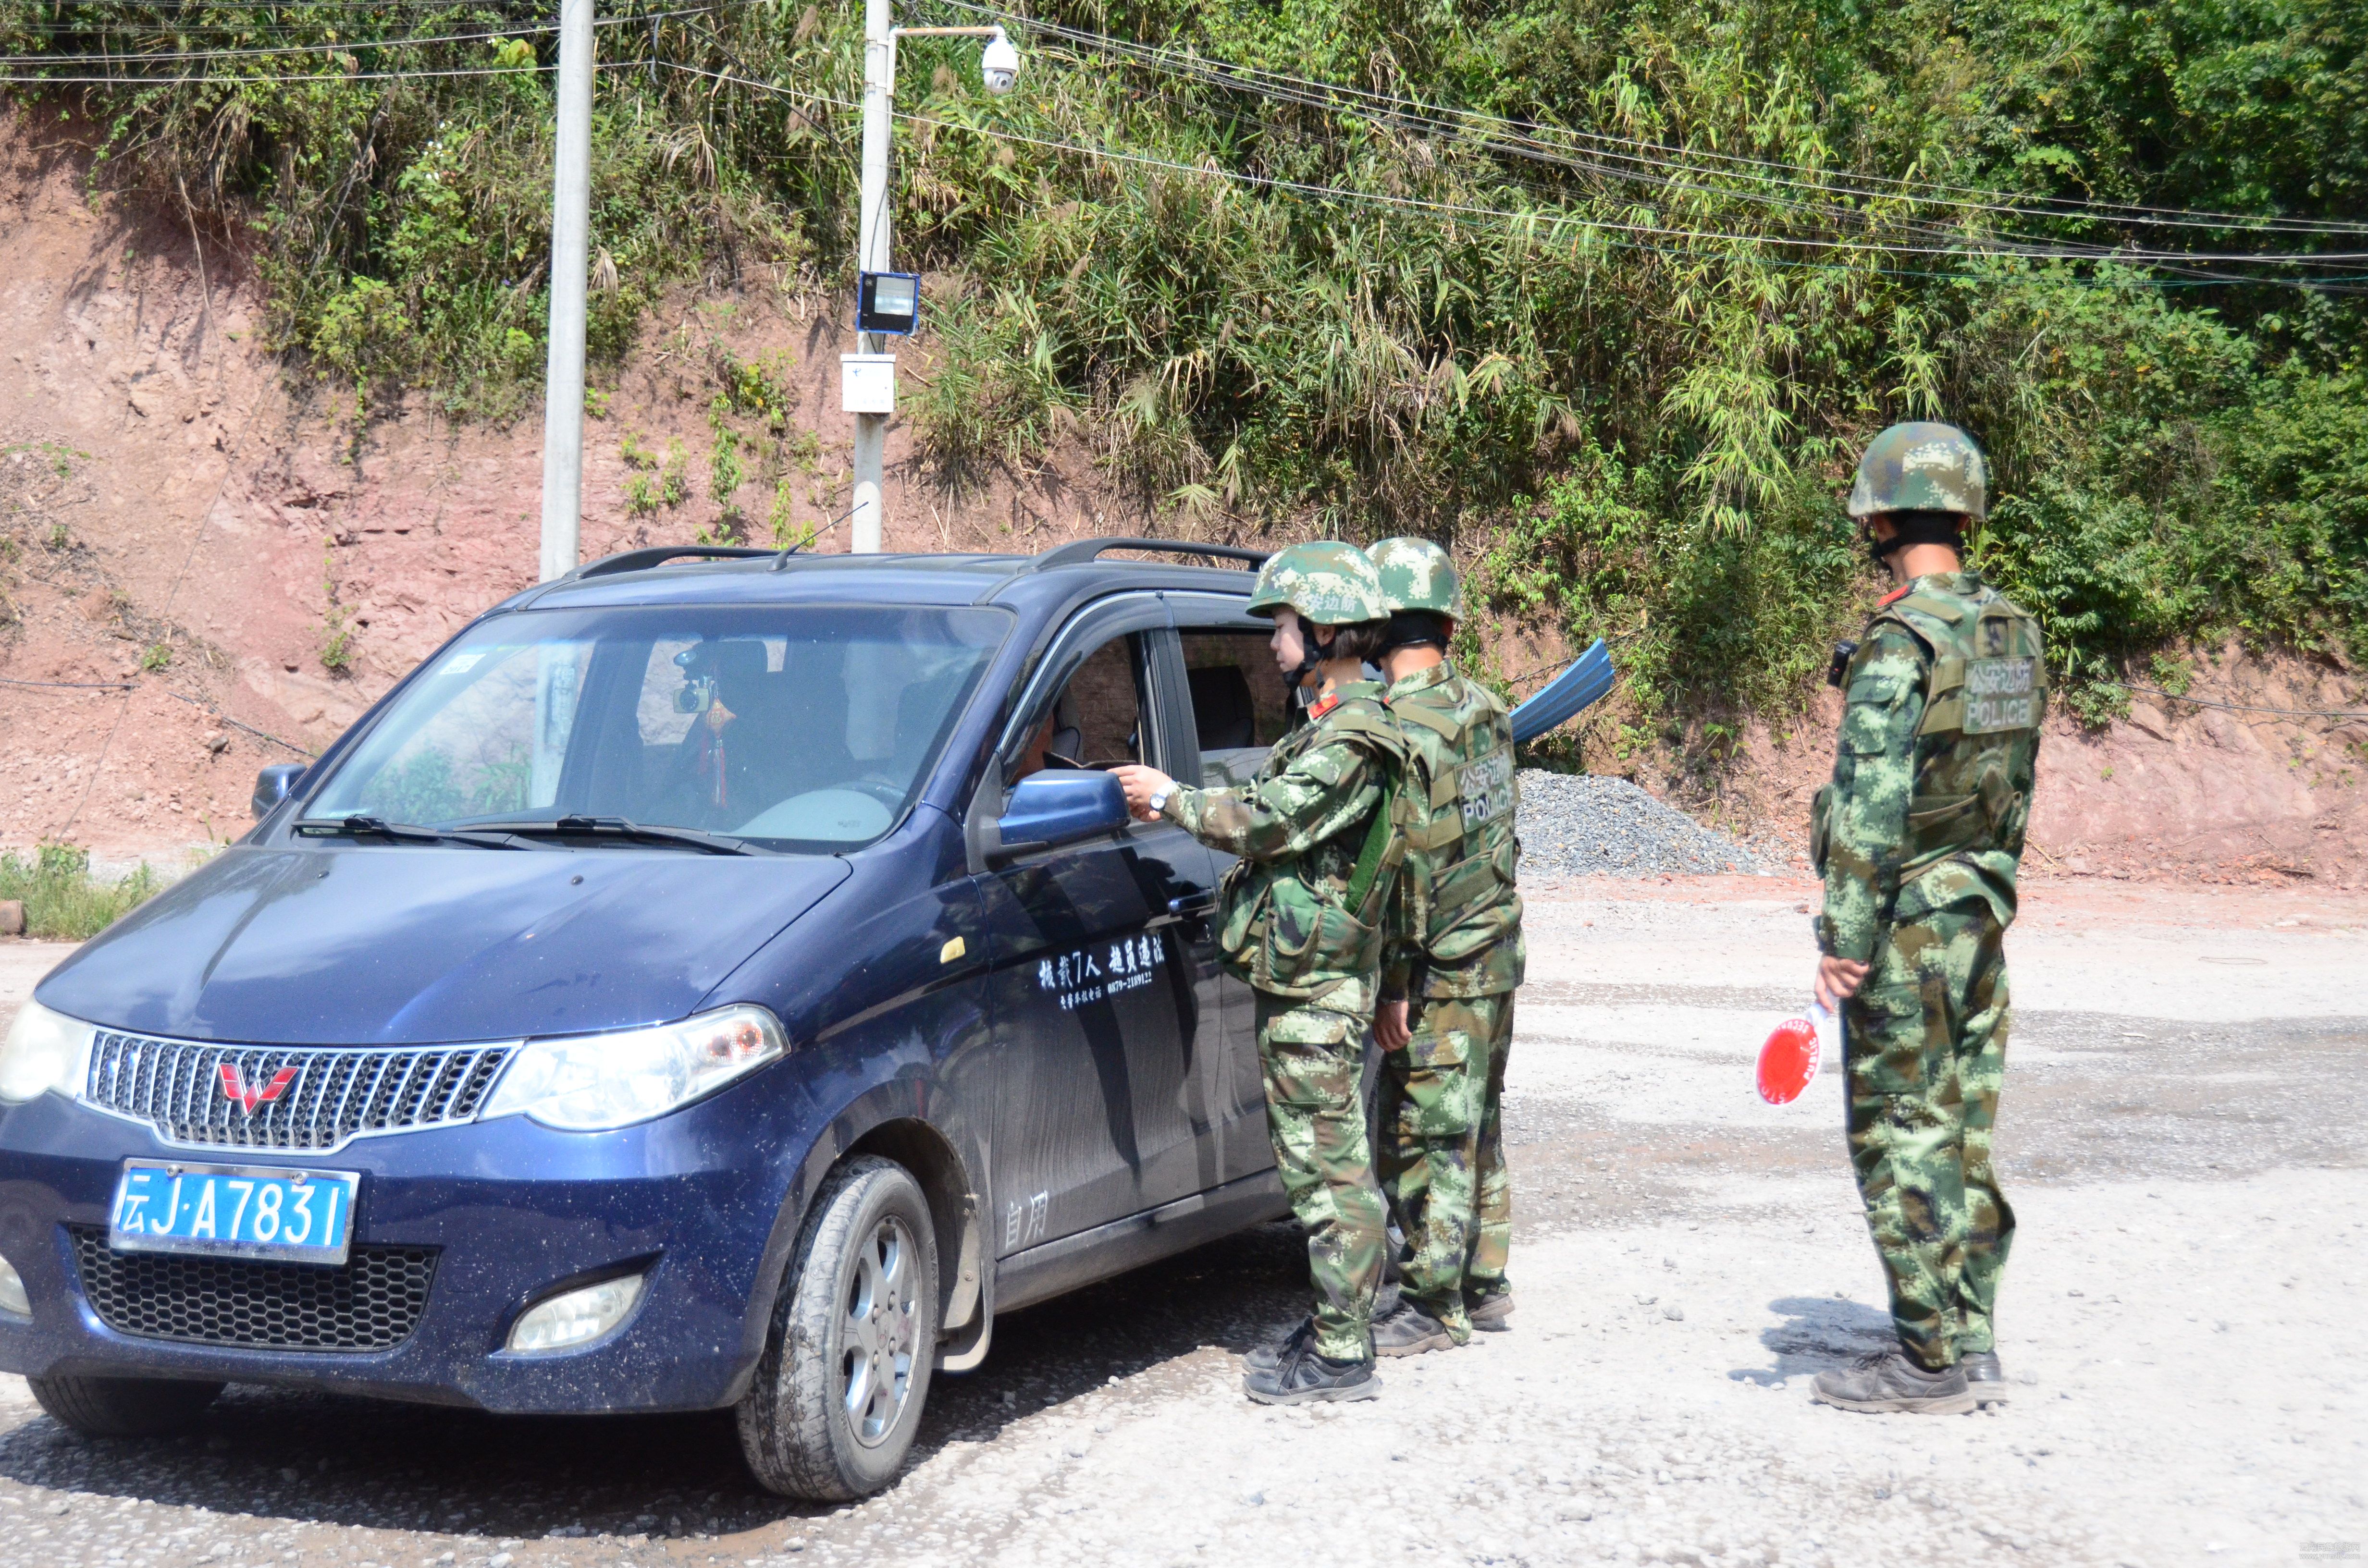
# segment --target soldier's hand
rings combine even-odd
[[[1869,964],[1829,956],[1820,958],[1814,990],[1816,1001],[1829,1011],[1839,1012],[1841,1002],[1858,992],[1869,970]]]
[[[1381,1001],[1376,1011],[1373,1027],[1377,1043],[1384,1050],[1394,1051],[1403,1049],[1410,1040],[1408,1022],[1408,1002],[1404,999]]]
[[[1174,789],[1174,780],[1158,770],[1145,766],[1130,764],[1115,767],[1110,770],[1121,783],[1130,814],[1139,821],[1147,822],[1156,820],[1149,804],[1152,796],[1163,789]]]

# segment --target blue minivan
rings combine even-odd
[[[227,1381],[280,1384],[522,1414],[734,1409],[747,1464],[764,1486],[802,1499],[851,1499],[889,1483],[912,1443],[932,1373],[979,1365],[996,1316],[1286,1211],[1268,1139],[1248,991],[1218,969],[1212,920],[1224,860],[1171,825],[1131,823],[1109,765],[1133,758],[1212,784],[1247,779],[1292,717],[1263,621],[1246,613],[1254,551],[1100,539],[1033,556],[824,557],[718,548],[637,551],[588,565],[488,610],[391,691],[312,767],[266,769],[248,836],[77,951],[43,980],[0,1047],[0,1359],[58,1420],[89,1434],[158,1434],[192,1422]],[[1216,559],[1216,566],[1103,557],[1113,551]]]

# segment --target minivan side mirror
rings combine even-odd
[[[997,822],[1002,853],[1009,856],[1122,829],[1130,819],[1121,785],[1114,774],[1097,770],[1048,769],[1021,778],[1011,788],[1004,813]]]
[[[279,764],[266,767],[259,770],[251,800],[252,815],[259,821],[291,794],[308,768],[308,764]]]

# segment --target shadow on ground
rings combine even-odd
[[[1730,1369],[1728,1379],[1768,1387],[1782,1383],[1795,1376],[1828,1369],[1861,1355],[1887,1348],[1897,1342],[1888,1312],[1850,1300],[1797,1296],[1776,1299],[1768,1305],[1782,1321],[1760,1332],[1760,1344],[1774,1356],[1772,1364],[1764,1368]]]
[[[83,1439],[40,1415],[0,1436],[0,1476],[23,1483],[108,1499],[132,1497],[283,1522],[529,1538],[580,1528],[585,1534],[730,1535],[827,1511],[762,1493],[742,1469],[732,1414],[570,1418],[513,1417],[252,1386],[233,1386],[189,1436],[145,1442]],[[1306,1305],[1305,1248],[1296,1226],[1278,1222],[1236,1235],[998,1321],[991,1354],[979,1372],[933,1384],[915,1462],[951,1441],[990,1439],[1008,1423],[1211,1347],[1236,1353],[1279,1334]]]

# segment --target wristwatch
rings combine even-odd
[[[1165,806],[1174,791],[1175,786],[1171,783],[1163,786],[1153,792],[1147,802],[1150,814],[1156,818],[1163,813]]]

